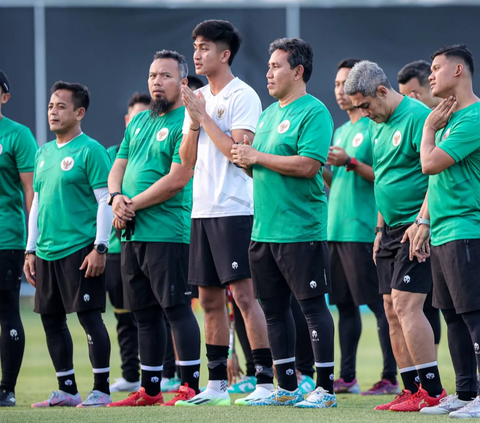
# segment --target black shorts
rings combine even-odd
[[[106,290],[104,273],[97,277],[84,278],[86,270],[79,270],[85,258],[93,250],[93,245],[83,248],[61,259],[49,261],[36,257],[36,277],[35,312],[42,314],[71,313],[98,309],[104,312],[106,304]]]
[[[177,305],[191,303],[191,292],[188,282],[188,244],[178,243],[152,242],[122,242],[121,264],[124,295],[124,306],[126,310],[136,311],[160,304],[163,309]]]
[[[24,250],[0,250],[0,291],[3,291],[19,289],[20,285],[24,259]]]
[[[249,252],[250,265],[254,287],[255,297],[259,299],[266,299],[292,292],[297,300],[302,300],[319,296],[331,292],[330,272],[328,246],[326,241],[292,243],[267,243],[251,241]]]
[[[106,288],[112,305],[116,309],[120,310],[124,308],[123,293],[123,288],[121,272],[121,254],[112,254],[108,253],[107,256],[105,271]]]
[[[455,309],[457,314],[465,313],[480,310],[480,239],[472,239],[468,240],[458,240],[446,243],[440,246],[432,246],[431,253],[433,280],[433,306],[440,309]]]
[[[329,300],[330,304],[338,304],[353,303],[357,306],[383,301],[379,292],[379,288],[377,272],[372,256],[373,252],[373,243],[349,242],[328,242],[329,251],[332,283],[332,292],[329,296]]]
[[[253,216],[228,216],[230,217],[192,219],[191,230],[189,272],[189,284],[207,287],[211,286],[224,287],[231,282],[251,277],[248,255],[253,220]]]
[[[392,289],[414,293],[428,294],[432,286],[432,274],[431,270],[430,259],[420,264],[415,257],[411,262],[409,258],[409,241],[403,244],[400,242],[405,232],[412,224],[408,224],[393,228],[385,225],[381,241],[380,250],[376,256],[377,270],[379,282],[379,290],[380,294],[390,294]]]

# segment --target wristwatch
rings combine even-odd
[[[347,172],[350,171],[354,170],[358,163],[357,159],[353,157],[348,156],[347,160],[345,164],[345,169],[346,167]]]
[[[430,220],[419,217],[415,220],[415,222],[417,225],[417,226],[421,225],[425,225],[429,227],[431,226],[431,224]]]
[[[99,244],[95,244],[93,248],[98,252],[96,253],[102,254],[106,254],[108,250],[108,248],[105,244],[101,243]]]
[[[107,198],[107,204],[111,206],[113,202],[113,200],[116,195],[120,195],[122,193],[118,192],[113,192],[115,193],[109,193],[109,194]]]
[[[383,227],[381,227],[377,226],[376,228],[375,226],[375,234],[376,236],[379,232],[383,232]]]
[[[26,250],[24,254],[26,256],[31,254],[36,255],[36,251],[34,250]]]

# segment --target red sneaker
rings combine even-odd
[[[169,401],[161,405],[164,406],[174,406],[177,401],[185,401],[189,400],[195,396],[196,392],[191,388],[189,388],[187,383],[185,383],[185,385],[179,387],[177,395],[176,395]]]
[[[157,395],[153,397],[145,393],[145,388],[141,387],[137,392],[130,393],[126,399],[108,404],[107,407],[124,407],[147,406],[162,405],[164,402],[163,396],[161,392]]]
[[[388,403],[376,406],[373,410],[378,410],[389,411],[392,406],[400,404],[407,401],[412,395],[411,391],[406,389],[403,389],[400,394],[397,395],[394,399],[394,400]]]
[[[426,407],[430,407],[438,405],[442,398],[446,397],[446,392],[444,388],[441,394],[437,397],[430,397],[427,391],[423,389],[420,384],[419,390],[414,394],[406,401],[392,406],[389,411],[408,412],[417,412]]]

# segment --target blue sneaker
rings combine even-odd
[[[302,408],[337,408],[337,400],[335,394],[329,394],[326,390],[321,387],[317,387],[314,391],[310,393],[304,401],[299,402],[295,404],[295,407]]]
[[[298,386],[302,393],[304,394],[308,394],[313,391],[314,391],[316,385],[314,381],[311,377],[306,375],[302,375]]]
[[[304,400],[302,392],[298,388],[294,391],[286,391],[279,387],[271,391],[270,395],[264,398],[249,402],[247,406],[292,406]]]
[[[229,394],[237,394],[250,393],[255,391],[257,380],[255,376],[246,376],[243,378],[238,382],[230,386],[229,386],[227,390]]]

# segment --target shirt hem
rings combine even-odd
[[[320,242],[327,241],[326,237],[317,237],[310,239],[280,239],[258,238],[254,239],[252,236],[251,241],[255,242],[270,243],[280,244],[295,243],[316,242]],[[321,238],[323,239],[318,239]]]
[[[37,245],[36,252],[36,256],[43,260],[48,261],[53,261],[62,259],[84,248],[89,245],[93,245],[95,238],[94,238],[86,242],[73,247],[67,250],[63,250],[62,252],[54,253],[49,253],[44,255],[41,250]]]
[[[480,239],[480,234],[478,234],[474,236],[465,234],[464,236],[459,235],[452,238],[452,237],[447,238],[443,241],[440,241],[440,243],[435,242],[433,238],[432,236],[431,245],[437,247],[444,245],[450,242],[457,241],[472,239]]]
[[[237,213],[219,213],[204,215],[205,214],[200,215],[192,213],[191,217],[192,219],[209,218],[225,217],[238,216],[252,216],[254,215],[253,210],[250,212],[246,211]]]

